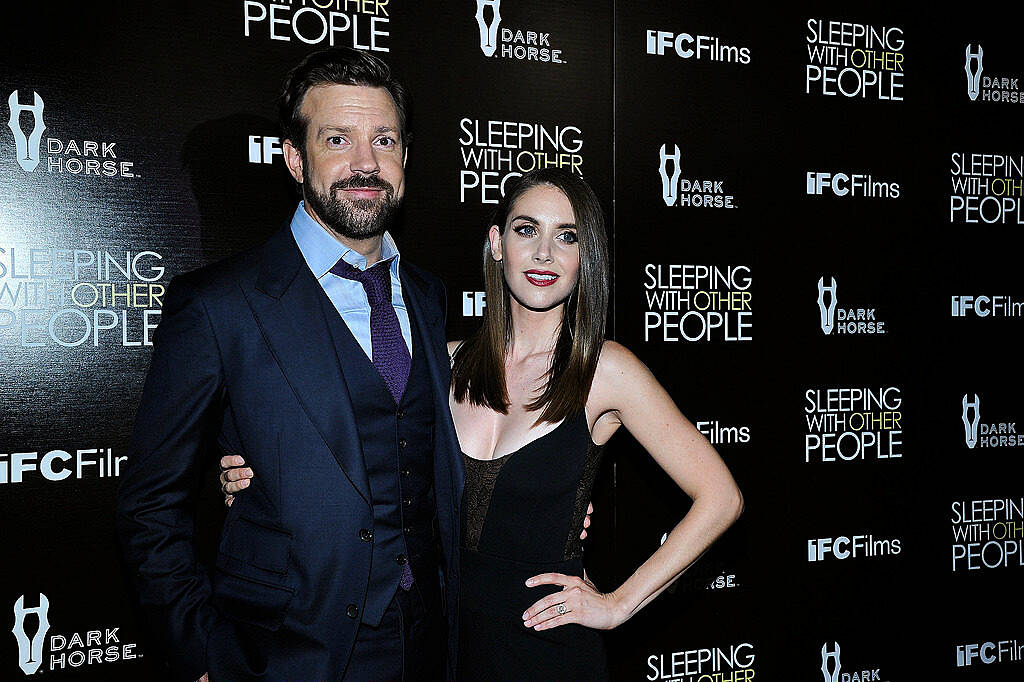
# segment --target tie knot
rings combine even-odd
[[[364,270],[360,270],[350,264],[343,259],[339,259],[337,263],[330,269],[331,273],[343,278],[360,282],[364,289],[371,308],[381,303],[391,303],[392,293],[390,266],[394,258],[390,258],[379,262]]]

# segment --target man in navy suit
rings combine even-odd
[[[303,195],[291,221],[260,247],[172,280],[137,418],[131,456],[118,493],[118,525],[126,561],[148,621],[165,646],[176,677],[183,680],[298,679],[436,679],[450,674],[455,652],[459,502],[464,474],[448,407],[449,365],[444,338],[445,298],[441,281],[404,260],[387,230],[403,195],[408,140],[408,96],[381,60],[354,50],[338,48],[311,54],[289,74],[281,101],[284,158]],[[195,557],[193,519],[198,477],[222,453],[240,454],[258,475],[230,508],[213,571],[199,564]]]

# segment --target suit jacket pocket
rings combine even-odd
[[[217,606],[227,617],[276,631],[281,625],[295,590],[287,585],[288,566],[292,537],[289,532],[239,516],[224,538],[217,559],[217,573],[214,577],[214,598]]]

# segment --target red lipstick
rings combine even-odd
[[[531,270],[524,272],[524,274],[529,282],[534,285],[543,287],[552,285],[558,280],[559,276],[555,273],[550,271],[536,270]]]

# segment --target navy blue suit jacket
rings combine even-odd
[[[150,625],[163,642],[176,675],[190,682],[209,670],[212,681],[264,676],[270,679],[339,679],[351,651],[360,619],[349,616],[353,604],[362,612],[370,574],[371,544],[360,539],[360,530],[373,528],[369,487],[351,401],[325,315],[324,292],[307,267],[287,225],[261,247],[174,279],[169,287],[136,422],[131,451],[119,490],[118,523],[124,557]],[[459,506],[464,474],[448,403],[450,368],[445,342],[445,296],[441,281],[402,259],[401,276],[406,303],[420,330],[413,342],[424,350],[436,398],[434,484],[443,555],[443,584],[449,627],[450,663],[454,660],[457,624]],[[193,516],[200,474],[223,453],[240,453],[256,473],[249,488],[235,499],[224,526],[215,569],[197,564],[194,548]]]

